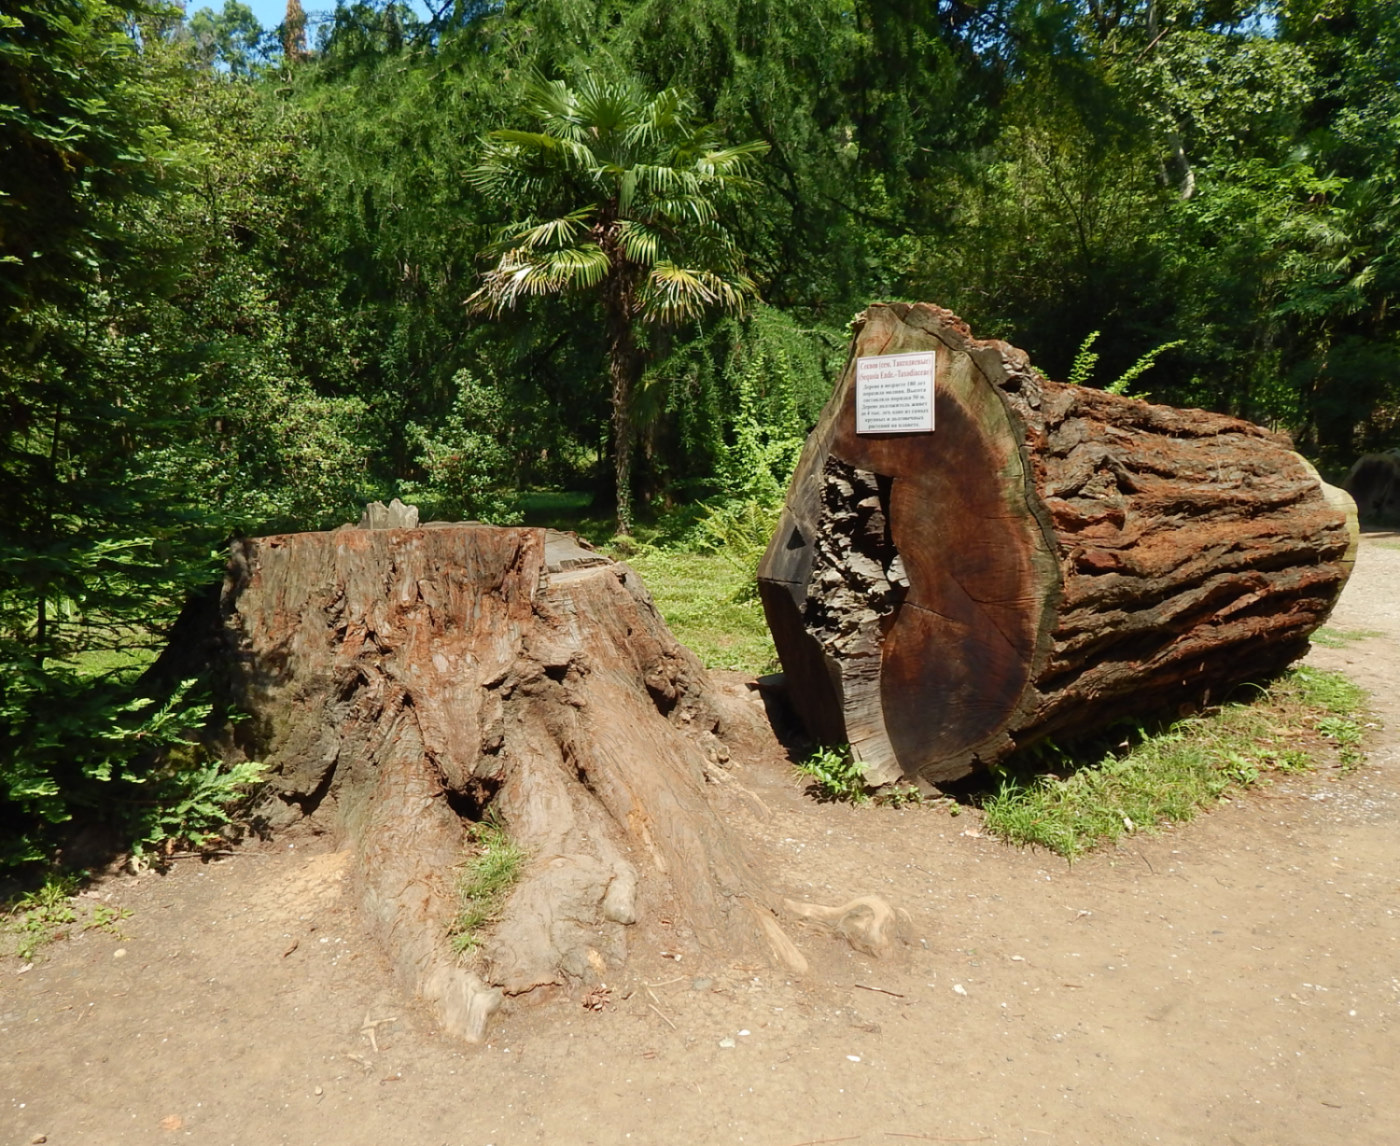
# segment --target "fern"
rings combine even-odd
[[[1101,355],[1091,349],[1101,332],[1096,330],[1089,333],[1078,349],[1069,373],[1068,384],[1076,386],[1087,384]]]
[[[1103,387],[1105,392],[1122,396],[1142,398],[1145,394],[1128,394],[1128,387],[1155,364],[1158,357],[1168,350],[1184,345],[1186,340],[1179,339],[1166,342],[1144,353],[1121,375],[1111,383]],[[1087,335],[1076,353],[1068,378],[1068,385],[1078,386],[1088,384],[1101,356],[1091,348],[1100,335],[1101,331],[1092,331]]]
[[[1145,397],[1143,394],[1132,395],[1127,392],[1128,386],[1149,369],[1155,362],[1158,356],[1168,350],[1184,345],[1186,340],[1178,339],[1163,343],[1145,353],[1116,380],[1105,388],[1106,392],[1131,397]]]

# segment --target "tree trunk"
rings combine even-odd
[[[858,327],[845,373],[804,450],[777,530],[760,567],[760,590],[795,705],[814,734],[828,743],[849,742],[873,785],[916,778],[935,783],[958,779],[1044,737],[1082,734],[1123,716],[1143,716],[1226,695],[1233,685],[1280,669],[1307,650],[1308,636],[1329,614],[1350,569],[1357,531],[1348,497],[1324,485],[1287,439],[1243,421],[1196,410],[1180,410],[1045,380],[1013,346],[975,340],[957,317],[930,305],[872,305]],[[934,351],[936,363],[934,432],[857,434],[855,422],[856,361],[860,358]]]
[[[637,311],[637,268],[626,260],[619,241],[615,222],[598,227],[600,245],[609,258],[612,269],[603,285],[603,305],[608,344],[610,391],[614,449],[617,531],[619,535],[631,535],[633,522],[632,453],[634,431],[632,406],[636,385],[641,376],[643,364],[633,326]]]
[[[762,718],[746,699],[727,696],[668,632],[635,572],[581,547],[570,535],[464,524],[408,529],[343,529],[242,541],[235,546],[214,641],[232,699],[253,718],[235,727],[244,752],[268,762],[274,773],[258,809],[265,828],[277,831],[306,816],[352,851],[364,906],[403,980],[433,1002],[448,1029],[474,1041],[502,1000],[570,991],[616,973],[637,935],[702,959],[771,959],[793,973],[807,965],[776,921],[778,910],[811,916],[811,909],[785,903],[759,874],[730,827],[727,803],[741,791],[725,770],[725,737]],[[456,872],[469,855],[468,829],[490,811],[529,858],[501,919],[468,963],[450,950],[449,933],[460,906]],[[889,915],[853,904],[838,927],[879,946]]]

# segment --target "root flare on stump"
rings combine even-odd
[[[762,717],[715,686],[695,657],[671,636],[635,573],[552,531],[462,524],[419,528],[353,528],[237,542],[222,595],[217,639],[231,698],[253,718],[236,728],[242,749],[272,766],[259,814],[273,831],[310,816],[351,850],[364,911],[403,980],[429,999],[450,1031],[476,1041],[503,1000],[577,989],[622,966],[637,921],[667,916],[676,942],[706,959],[771,961],[795,973],[807,962],[778,922],[787,901],[761,877],[720,807],[737,785],[710,782],[722,774],[727,731]],[[523,875],[468,966],[453,952],[449,938],[460,904],[458,873],[469,852],[469,827],[490,810],[527,856]],[[855,931],[871,951],[888,948],[890,936],[869,927]]]

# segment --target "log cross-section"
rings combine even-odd
[[[1232,417],[1162,406],[1044,379],[1020,351],[1002,342],[976,340],[955,315],[924,303],[870,306],[857,328],[847,367],[802,455],[775,535],[760,567],[760,591],[796,709],[818,739],[850,744],[872,785],[917,777],[935,783],[956,779],[1047,736],[1083,733],[1122,715],[1144,715],[1226,693],[1233,684],[1282,668],[1305,650],[1308,636],[1328,615],[1350,569],[1356,526],[1345,495],[1326,486],[1285,437]],[[933,432],[860,434],[855,427],[856,362],[863,357],[932,352],[937,358]]]

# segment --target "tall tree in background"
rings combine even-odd
[[[287,63],[292,64],[304,60],[309,56],[305,33],[307,18],[304,10],[299,0],[288,0],[282,31],[284,56]]]
[[[155,495],[142,480],[142,451],[163,439],[180,400],[179,383],[162,370],[157,347],[142,343],[138,332],[158,305],[165,252],[145,210],[166,187],[179,157],[165,113],[163,94],[129,34],[129,21],[158,14],[144,4],[37,0],[0,13],[0,303],[0,479],[9,493],[0,505],[0,633],[22,641],[40,663],[68,648],[55,623],[57,606],[111,586],[119,562],[129,578],[143,565],[136,553],[151,536],[150,498],[172,505],[169,491]],[[108,613],[138,604],[111,593]]]
[[[528,297],[589,289],[599,294],[607,337],[618,532],[631,533],[632,396],[645,363],[637,329],[696,316],[712,306],[738,312],[757,292],[725,221],[737,194],[749,189],[748,162],[768,149],[759,141],[725,147],[713,129],[695,124],[687,101],[673,88],[649,97],[634,82],[605,80],[587,73],[575,88],[563,81],[540,80],[529,87],[523,109],[540,124],[538,131],[502,130],[490,133],[471,182],[478,191],[522,216],[502,229],[491,251],[498,259],[472,300],[482,308],[500,310]]]
[[[84,666],[123,661],[133,648],[152,643],[196,579],[207,577],[207,538],[191,527],[189,490],[182,480],[163,481],[153,474],[152,459],[188,428],[188,381],[158,336],[175,255],[159,230],[156,206],[178,180],[184,157],[169,120],[166,82],[157,45],[170,10],[122,0],[33,0],[0,11],[0,483],[0,747],[0,866],[41,858],[77,807],[119,816],[116,782],[147,769],[170,713],[117,677]],[[131,30],[139,21],[151,51],[140,51]]]

